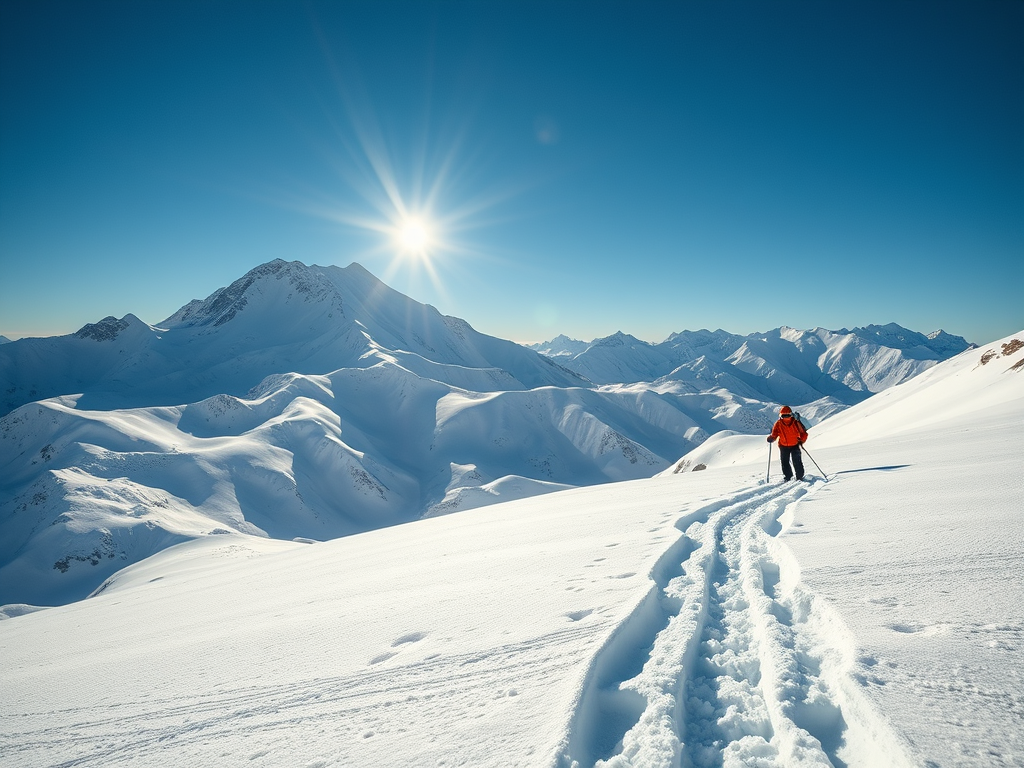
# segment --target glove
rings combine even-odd
[[[770,443],[774,441],[773,440],[771,437],[768,437],[766,441]]]

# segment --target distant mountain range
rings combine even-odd
[[[720,387],[745,397],[776,402],[805,403],[827,396],[849,406],[875,393],[914,376],[936,363],[972,347],[965,339],[940,330],[926,336],[894,324],[833,331],[820,328],[804,331],[783,327],[767,332],[741,336],[718,330],[682,331],[655,345],[621,332],[587,343],[561,335],[548,342],[528,346],[596,384],[651,382],[662,384],[681,381],[705,389]]]
[[[360,266],[321,267],[277,260],[257,267],[235,282],[152,326],[131,315],[101,320],[67,336],[17,340],[0,348],[0,603],[59,604],[84,597],[115,571],[180,541],[234,530],[280,538],[324,539],[571,486],[652,476],[720,430],[767,432],[780,402],[798,405],[812,423],[907,378],[970,345],[940,332],[928,338],[894,325],[841,331],[783,329],[742,337],[719,331],[682,332],[655,346],[621,333],[583,346],[556,339],[545,348],[548,355],[490,336],[392,290]]]

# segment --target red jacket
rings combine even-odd
[[[790,447],[802,444],[807,440],[808,434],[806,430],[799,421],[794,418],[788,419],[780,419],[776,422],[769,438],[769,442],[778,439],[780,445]]]

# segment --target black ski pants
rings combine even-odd
[[[790,480],[794,475],[794,468],[796,480],[803,479],[804,469],[802,459],[802,452],[799,445],[793,446],[787,446],[779,445],[782,470],[786,481]]]

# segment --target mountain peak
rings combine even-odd
[[[547,343],[551,344],[562,343],[560,344],[571,343],[575,344],[586,343],[576,339],[571,338],[564,334],[560,334]]]
[[[205,326],[218,327],[230,321],[246,308],[255,293],[254,286],[272,286],[274,281],[284,281],[289,290],[283,300],[290,300],[297,294],[308,302],[324,300],[336,291],[330,280],[323,274],[322,267],[308,266],[299,261],[287,261],[276,259],[254,268],[226,287],[219,289],[204,300],[192,300],[159,325],[166,327],[181,326]],[[273,293],[269,290],[260,293]]]
[[[870,325],[852,329],[849,333],[868,341],[892,348],[908,351],[918,347],[942,357],[951,356],[974,346],[961,337],[948,334],[940,330],[927,335],[907,329],[894,322],[883,325]]]
[[[364,266],[357,262],[352,262],[346,267],[342,268],[342,271],[352,275],[357,275],[364,278],[372,279],[374,282],[383,283]]]
[[[590,342],[583,341],[571,338],[564,334],[560,334],[549,341],[522,345],[551,358],[561,358],[572,357],[584,351],[590,346]]]
[[[82,339],[91,339],[97,341],[111,341],[117,338],[121,332],[133,326],[149,327],[133,314],[127,313],[121,320],[109,315],[96,323],[86,324],[73,335]]]
[[[631,346],[637,345],[650,346],[647,342],[642,341],[631,335],[617,330],[616,332],[606,337],[594,340],[591,346],[598,347]]]
[[[973,343],[967,342],[965,338],[956,335],[950,334],[940,329],[927,334],[928,343],[929,348],[943,355],[950,354],[957,354],[968,349],[976,348],[978,345]]]

